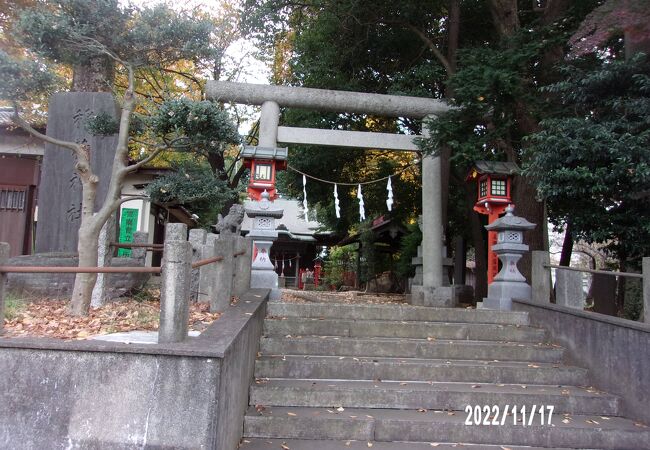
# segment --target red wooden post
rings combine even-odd
[[[299,271],[298,282],[298,287],[301,291],[304,288],[303,275],[304,274],[306,270],[301,268]]]
[[[319,281],[322,268],[321,263],[320,261],[316,261],[315,265],[314,266],[314,283],[315,287],[319,287]]]

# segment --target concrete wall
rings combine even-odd
[[[623,414],[635,419],[650,422],[650,355],[650,325],[584,311],[548,303],[544,304],[521,300],[513,300],[513,310],[529,312],[531,325],[546,328],[552,341],[556,342],[566,348],[571,363],[589,369],[590,379],[594,387],[618,395],[622,398]]]
[[[79,448],[123,449],[130,448],[234,450],[241,438],[244,412],[248,404],[248,390],[251,382],[265,311],[267,291],[258,290],[247,293],[202,335],[179,344],[151,345],[124,344],[101,341],[63,341],[48,339],[0,339],[0,448],[25,449],[56,449]]]

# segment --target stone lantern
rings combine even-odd
[[[251,277],[250,288],[267,288],[271,289],[270,300],[276,300],[280,298],[280,294],[278,282],[278,276],[272,263],[270,257],[271,246],[278,236],[276,228],[275,221],[283,216],[283,210],[274,207],[270,199],[270,195],[267,191],[263,191],[260,196],[260,200],[252,203],[250,207],[246,209],[246,215],[253,219],[253,226],[248,236],[253,238],[253,259],[251,267]]]
[[[489,309],[512,310],[512,298],[531,299],[531,287],[526,282],[526,278],[518,271],[517,264],[523,255],[528,251],[529,247],[523,243],[523,237],[524,231],[533,229],[536,225],[529,222],[525,219],[514,215],[514,205],[509,205],[505,210],[506,214],[485,228],[489,231],[494,231],[497,235],[497,243],[491,247],[502,263],[502,268],[488,287],[488,295],[483,302],[483,307]]]
[[[493,224],[512,202],[512,186],[513,176],[521,170],[515,163],[509,162],[485,161],[477,161],[467,177],[466,181],[476,183],[477,193],[477,199],[473,209],[480,214],[488,215],[488,224]],[[492,251],[492,247],[497,241],[495,232],[491,231],[488,234],[488,261],[487,274],[488,284],[492,283],[498,271],[498,260],[496,253]]]
[[[260,201],[262,192],[267,192],[271,201],[275,200],[278,196],[275,187],[277,170],[285,170],[287,167],[288,148],[262,147],[245,146],[242,153],[245,167],[250,168],[250,178],[248,186],[248,191],[249,197],[253,200]]]

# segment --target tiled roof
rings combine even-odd
[[[512,175],[518,173],[520,169],[515,163],[511,162],[489,161],[476,161],[475,166],[478,172],[482,174],[487,173],[491,174],[508,175]]]
[[[283,209],[283,218],[276,220],[276,226],[284,225],[289,233],[296,235],[311,236],[323,225],[315,221],[305,221],[302,205],[298,200],[276,199],[273,203],[274,208]],[[249,231],[252,227],[252,219],[247,216],[243,219],[242,230]],[[250,208],[254,206],[252,201],[249,200],[244,203],[245,208]]]
[[[4,126],[13,124],[11,118],[13,114],[13,108],[11,107],[0,107],[0,125]]]

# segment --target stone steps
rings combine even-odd
[[[334,409],[293,407],[267,407],[260,411],[252,406],[246,414],[244,432],[246,437],[255,438],[305,439],[318,440],[349,440],[389,442],[443,442],[450,443],[463,442],[479,444],[537,446],[556,448],[644,449],[650,441],[650,429],[637,427],[634,422],[624,418],[595,415],[573,415],[566,419],[562,416],[554,416],[551,423],[555,426],[541,425],[539,415],[532,425],[513,424],[511,415],[504,425],[482,426],[469,425],[465,423],[467,415],[463,412],[455,412],[384,409],[346,409],[340,412]],[[316,442],[313,448],[320,448]]]
[[[555,413],[586,414],[596,414],[615,416],[619,414],[619,400],[616,396],[595,391],[595,389],[552,385],[476,384],[466,383],[388,382],[337,380],[316,380],[274,379],[251,386],[250,401],[254,405],[277,406],[294,406],[336,408],[425,409],[463,411],[467,405],[498,405],[502,412],[507,405],[553,405]]]
[[[417,307],[405,305],[305,304],[270,302],[255,369],[256,379],[250,390],[250,407],[244,419],[243,449],[327,450],[336,449],[419,450],[432,447],[457,448],[459,443],[476,448],[576,448],[625,449],[650,448],[650,429],[620,416],[620,398],[589,387],[587,370],[563,364],[564,348],[548,343],[545,331],[530,327],[527,314],[496,311]],[[469,406],[499,406],[503,425],[467,425],[465,408]],[[514,407],[553,406],[552,424],[540,424],[541,416],[537,412],[533,423],[516,422],[511,410],[506,416],[504,409]]]
[[[431,322],[476,323],[487,323],[517,325],[529,325],[528,315],[524,312],[500,311],[468,309],[422,307],[406,305],[378,305],[322,303],[306,303],[302,304],[294,303],[268,302],[267,316],[271,318],[293,317],[306,318],[324,318],[362,320],[377,320]]]
[[[453,380],[457,382],[486,383],[528,383],[584,386],[588,384],[587,371],[582,368],[566,366],[555,363],[479,360],[448,360],[405,358],[361,358],[329,356],[287,356],[262,356],[256,361],[255,374],[257,378],[341,379],[360,380],[432,381],[436,382]]]
[[[248,438],[243,440],[240,449],[249,450],[282,450],[284,446],[291,450],[368,450],[370,447],[373,450],[431,450],[435,448],[438,450],[457,450],[462,447],[472,450],[503,450],[505,446],[497,445],[474,444],[464,443],[455,443],[393,442],[359,441],[349,440],[343,441],[325,440],[321,440],[316,443],[312,440],[288,439],[278,439]],[[509,446],[505,448],[512,450],[541,450],[543,447],[517,446]],[[566,449],[554,449],[557,450],[568,450]]]
[[[322,336],[320,337],[305,337],[295,338],[265,337],[261,339],[260,352],[264,355],[319,355],[365,357],[384,357],[442,359],[480,359],[484,360],[558,362],[562,359],[564,349],[546,344],[465,340],[437,340],[394,338],[354,338]]]
[[[265,321],[264,332],[267,336],[280,336],[289,335],[298,336],[321,335],[352,337],[384,337],[424,339],[428,338],[462,340],[516,341],[521,342],[542,342],[546,340],[546,332],[542,329],[519,325],[514,325],[475,323],[466,324],[442,322],[425,322],[382,320],[364,320],[301,318],[290,317],[282,319],[270,319]]]

